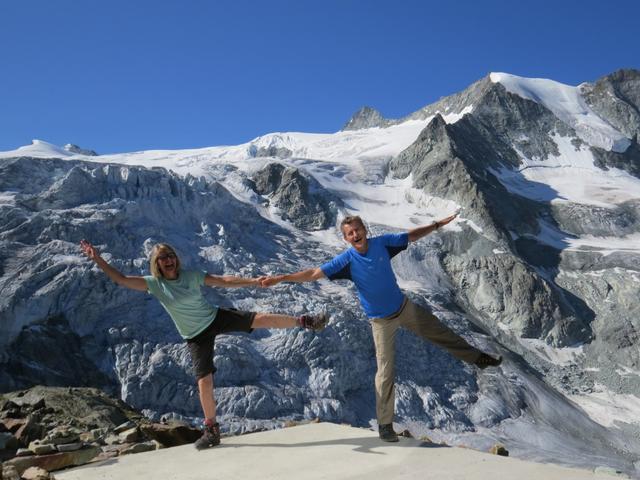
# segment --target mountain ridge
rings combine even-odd
[[[593,146],[545,106],[515,94],[486,76],[465,90],[384,126],[345,130],[332,134],[283,133],[266,135],[242,145],[178,151],[156,151],[90,156],[37,142],[31,147],[0,153],[0,310],[4,335],[0,353],[0,389],[23,388],[31,380],[102,382],[154,419],[166,413],[192,418],[200,414],[186,350],[159,305],[146,296],[115,286],[81,257],[76,242],[87,237],[124,273],[146,274],[146,257],[153,242],[167,241],[177,248],[186,265],[219,274],[255,276],[318,266],[344,248],[334,224],[346,213],[362,214],[373,234],[427,224],[460,209],[460,219],[411,247],[393,261],[401,286],[412,299],[438,313],[448,325],[477,346],[504,355],[506,364],[498,375],[477,372],[404,332],[398,338],[397,420],[419,431],[433,430],[444,439],[479,445],[489,439],[515,443],[514,454],[551,460],[568,456],[591,465],[595,454],[629,473],[636,470],[638,424],[623,415],[615,432],[607,430],[574,404],[602,393],[630,396],[640,390],[637,303],[640,253],[634,242],[640,231],[640,181],[636,175],[637,137],[622,154]],[[327,309],[333,320],[325,332],[316,336],[301,331],[267,332],[221,338],[216,347],[216,389],[222,422],[240,431],[274,427],[273,418],[297,420],[315,418],[364,426],[374,418],[372,381],[375,364],[370,332],[350,285],[322,282],[261,290],[207,291],[209,302],[228,306],[294,313]],[[595,108],[622,120],[633,111],[636,71],[615,75],[599,84],[598,93],[614,87],[624,94],[627,107],[604,106],[606,95],[593,94]],[[64,354],[39,361],[38,353],[62,333],[80,338],[68,351],[87,364],[87,379],[65,368]],[[557,453],[536,447],[541,441],[563,446]],[[12,374],[21,365],[31,367],[18,376]],[[47,368],[63,374],[54,378],[46,375]],[[381,121],[374,111],[364,115]]]

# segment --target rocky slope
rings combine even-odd
[[[199,430],[174,421],[153,424],[123,402],[109,397],[99,390],[87,388],[35,387],[28,390],[11,392],[0,397],[0,478],[10,479],[23,477],[33,479],[33,474],[39,474],[38,480],[54,478],[47,472],[113,457],[191,443],[201,435]]]

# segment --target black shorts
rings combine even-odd
[[[190,352],[194,374],[198,380],[210,374],[215,373],[216,369],[213,363],[215,337],[219,334],[233,332],[245,332],[249,333],[253,331],[251,327],[256,314],[255,312],[249,312],[232,309],[227,309],[219,308],[215,318],[207,328],[196,336],[186,341]]]

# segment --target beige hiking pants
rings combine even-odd
[[[377,366],[377,372],[375,378],[377,420],[380,425],[392,423],[394,415],[394,404],[395,394],[394,390],[395,370],[395,340],[397,329],[401,327],[405,327],[421,338],[425,339],[446,350],[455,357],[468,363],[475,363],[481,352],[467,343],[464,339],[457,335],[427,310],[405,299],[402,307],[398,312],[388,317],[373,319],[371,322],[376,352]]]

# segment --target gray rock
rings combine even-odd
[[[64,150],[68,151],[68,152],[80,154],[88,156],[96,156],[98,155],[94,150],[84,149],[74,144],[67,144],[64,146]]]
[[[135,422],[129,420],[129,421],[123,423],[114,428],[114,433],[119,434],[125,431],[125,430],[129,430],[138,426]]]
[[[263,147],[257,148],[252,152],[252,156],[259,157],[273,157],[283,159],[290,158],[292,155],[292,151],[284,147],[271,146],[269,147]]]
[[[58,444],[56,447],[59,452],[70,452],[74,451],[79,450],[84,447],[84,443],[82,442],[72,442],[74,443],[70,443]]]
[[[36,456],[15,458],[4,463],[4,465],[9,465],[15,467],[17,471],[21,474],[31,467],[38,467],[50,472],[71,466],[76,466],[85,464],[95,457],[101,451],[96,446],[83,449],[72,452],[61,452],[53,454]]]
[[[125,455],[145,452],[152,451],[157,449],[157,444],[151,440],[147,442],[137,443],[120,451],[118,455]]]
[[[557,203],[552,205],[553,218],[557,221],[562,230],[573,235],[590,235],[603,237],[608,236],[622,237],[640,231],[640,206],[639,202],[630,201],[619,204],[613,208],[609,208],[571,203]]]
[[[46,443],[41,440],[37,440],[30,443],[28,449],[33,453],[37,455],[43,455],[51,453],[57,451],[56,445],[52,443]]]
[[[8,432],[0,432],[0,450],[9,449],[15,449],[19,447],[20,443],[12,433]]]
[[[47,470],[37,467],[31,467],[23,472],[22,477],[23,480],[51,480],[51,475]]]
[[[586,83],[581,85],[581,91],[589,106],[599,115],[630,139],[639,136],[640,132],[640,70],[622,69],[600,79],[592,84]]]
[[[636,177],[640,177],[640,147],[637,142],[637,137],[622,153],[604,150],[600,148],[590,147],[595,159],[595,165],[605,170],[612,168],[617,168],[626,171]]]
[[[308,230],[321,230],[327,228],[335,223],[338,203],[329,193],[325,191],[313,177],[303,174],[300,170],[277,163],[270,163],[254,175],[252,179],[255,183],[256,191],[262,195],[269,195],[271,203],[281,211],[282,218],[291,221],[296,227]]]
[[[193,443],[201,436],[202,432],[198,429],[182,423],[170,422],[172,423],[167,425],[158,423],[144,424],[140,426],[142,432],[146,437],[158,442],[163,447],[170,447]]]
[[[390,167],[393,174],[401,178],[412,175],[414,186],[438,197],[453,200],[464,207],[464,216],[474,221],[483,229],[482,237],[469,230],[460,238],[445,241],[457,260],[448,259],[447,270],[457,285],[465,303],[483,316],[490,318],[489,324],[501,322],[509,326],[517,335],[534,338],[542,338],[556,345],[569,345],[592,338],[587,320],[593,316],[583,304],[559,289],[534,268],[555,269],[560,261],[560,253],[552,248],[545,248],[533,239],[540,229],[540,222],[550,217],[547,206],[510,193],[488,169],[514,168],[520,161],[513,147],[519,138],[527,138],[527,145],[517,145],[529,155],[541,158],[557,153],[557,148],[550,135],[554,130],[569,135],[573,132],[544,107],[509,93],[501,85],[491,84],[483,88],[474,105],[474,111],[450,126],[437,114],[413,144],[392,161]],[[493,255],[494,249],[505,253]]]
[[[356,130],[375,127],[383,127],[388,126],[391,122],[387,120],[376,110],[368,106],[364,106],[354,114],[348,122],[343,126],[342,131]]]
[[[58,446],[61,445],[74,443],[79,440],[79,433],[75,432],[71,432],[65,429],[61,430],[55,429],[49,432],[43,440],[43,442],[49,442],[54,445]]]
[[[118,437],[122,443],[131,443],[139,441],[140,437],[140,431],[137,426],[136,427],[123,431],[118,434]]]
[[[4,464],[0,464],[1,469],[2,467],[2,472],[0,476],[3,480],[21,480],[21,478],[17,468],[12,465],[7,465],[6,462]]]
[[[34,455],[35,452],[33,451],[29,448],[19,448],[16,452],[15,456],[17,457],[21,457]],[[56,449],[54,448],[55,449],[46,452],[46,453],[50,453]]]

